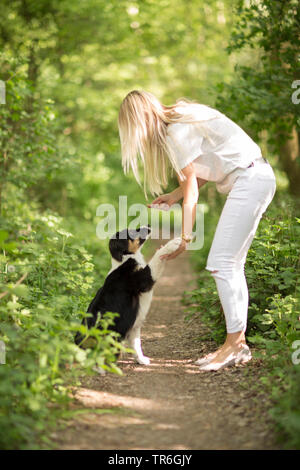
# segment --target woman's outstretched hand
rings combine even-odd
[[[151,204],[147,204],[147,207],[162,210],[169,210],[170,207],[176,202],[172,196],[171,193],[169,193],[157,197]]]
[[[163,255],[159,258],[161,259],[164,260],[168,260],[167,261],[175,258],[184,251],[186,250],[187,243],[184,239],[183,241],[182,239],[181,244],[177,250],[167,255]]]

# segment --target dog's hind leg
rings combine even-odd
[[[150,360],[148,357],[144,356],[141,345],[140,333],[140,329],[141,328],[137,327],[132,329],[126,339],[127,339],[130,349],[131,347],[134,351],[134,355],[136,360],[139,364],[148,365],[150,364]]]

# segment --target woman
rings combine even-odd
[[[270,165],[262,156],[260,148],[241,128],[222,113],[207,106],[182,100],[171,106],[163,106],[154,95],[144,91],[131,91],[122,102],[119,114],[119,129],[122,153],[122,162],[125,173],[131,167],[138,182],[138,155],[144,164],[144,189],[158,196],[166,185],[171,171],[175,170],[180,186],[169,194],[159,195],[152,204],[166,204],[170,206],[183,198],[182,211],[182,242],[178,250],[165,258],[172,259],[184,251],[190,241],[194,223],[199,190],[207,181],[214,181],[219,192],[229,194],[220,217],[208,258],[206,268],[214,277],[225,317],[227,333],[226,341],[218,350],[197,361],[201,370],[217,370],[230,365],[248,362],[252,357],[245,340],[248,306],[248,290],[244,272],[244,266],[247,254],[262,215],[272,200],[276,187],[274,174]]]

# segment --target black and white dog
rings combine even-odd
[[[166,261],[160,259],[160,256],[174,252],[179,248],[181,241],[180,237],[173,239],[156,251],[150,262],[147,265],[141,252],[141,247],[152,232],[149,226],[133,230],[125,229],[117,233],[110,239],[109,247],[112,258],[112,266],[103,284],[90,304],[87,311],[91,315],[82,321],[89,329],[96,324],[99,315],[109,312],[119,313],[110,329],[120,334],[120,340],[127,340],[130,348],[134,349],[136,361],[140,364],[150,365],[150,359],[144,356],[141,346],[140,331],[150,307],[153,293],[153,286],[162,274]],[[76,344],[84,346],[84,337],[78,332],[75,338]]]

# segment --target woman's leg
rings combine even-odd
[[[225,343],[212,357],[211,363],[223,362],[232,353],[236,353],[245,341],[245,333],[247,324],[248,302],[248,290],[244,272],[244,266],[247,254],[262,215],[272,200],[275,190],[275,179],[271,167],[266,163],[256,165],[256,167],[247,169],[244,174],[237,179],[225,203],[216,231],[207,262],[207,268],[212,274],[215,280],[218,292],[225,316],[227,335]]]

